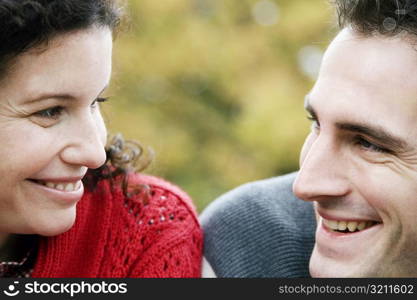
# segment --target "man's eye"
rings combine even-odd
[[[33,114],[38,117],[50,119],[58,119],[61,115],[63,111],[64,108],[60,106],[56,106],[51,108],[50,108],[36,112],[36,113]]]
[[[361,147],[368,151],[379,152],[383,153],[390,152],[386,149],[376,145],[368,141],[362,137],[357,137],[356,139],[356,143]]]
[[[307,119],[312,122],[312,130],[313,128],[318,129],[320,128],[320,124],[317,119],[317,118],[310,115],[307,115]]]

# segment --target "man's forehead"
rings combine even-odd
[[[328,73],[338,73],[342,68],[346,76],[347,75],[363,84],[372,85],[379,87],[386,86],[393,89],[404,88],[414,89],[417,93],[417,77],[415,73],[417,62],[417,48],[411,38],[406,35],[401,35],[393,37],[389,37],[376,35],[370,36],[363,36],[351,29],[347,28],[339,33],[329,46],[324,56],[322,67],[322,71]]]
[[[403,38],[389,38],[377,36],[364,37],[356,33],[351,29],[344,29],[337,36],[326,51],[317,81],[307,98],[308,102],[316,111],[319,116],[330,116],[336,121],[342,122],[347,121],[358,122],[371,121],[381,127],[387,127],[398,134],[416,132],[417,140],[417,131],[415,124],[417,124],[417,76],[415,76],[417,63],[417,50],[413,48],[409,39]]]

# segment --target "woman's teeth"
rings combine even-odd
[[[59,183],[47,182],[37,181],[37,183],[41,184],[48,187],[48,188],[57,189],[57,190],[70,192],[75,191],[79,189],[81,184],[81,181],[72,182],[68,183]]]
[[[323,223],[325,226],[333,231],[342,232],[351,232],[360,231],[368,228],[378,223],[379,222],[371,221],[359,221],[361,222],[353,221],[341,221],[329,220],[322,218]]]

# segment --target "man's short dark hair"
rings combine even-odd
[[[413,35],[417,35],[417,0],[332,0],[335,6],[338,14],[339,25],[342,27],[351,26],[357,31],[365,35],[369,35],[377,33],[385,35],[395,35],[401,32],[405,31]]]

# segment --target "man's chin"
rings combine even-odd
[[[309,269],[311,277],[316,278],[349,278],[372,277],[376,277],[370,275],[370,270],[366,271],[362,268],[365,267],[360,263],[356,263],[344,261],[338,261],[337,259],[324,257],[317,253],[315,248],[311,257],[310,262]]]

